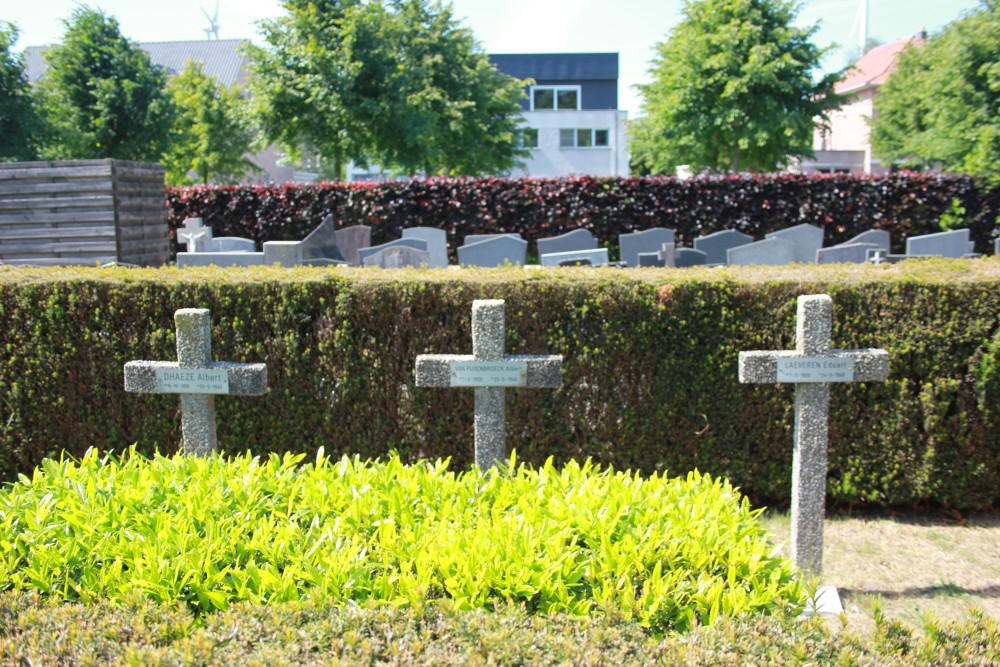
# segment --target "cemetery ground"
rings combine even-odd
[[[757,518],[724,481],[693,474],[684,479],[581,473],[582,464],[478,477],[428,461],[405,466],[395,456],[374,465],[350,459],[313,461],[292,455],[209,457],[104,458],[88,453],[79,463],[46,461],[30,476],[0,489],[0,664],[998,664],[1000,660],[1000,519],[997,515],[827,516],[824,529],[822,582],[839,588],[847,611],[840,617],[803,619],[797,614],[813,581],[793,577],[788,563],[790,522],[780,513]],[[500,550],[514,558],[490,560]]]
[[[969,514],[932,512],[927,514],[880,514],[834,513],[825,519],[824,542],[824,581],[838,588],[845,611],[845,628],[866,634],[874,632],[874,615],[877,609],[886,616],[919,628],[928,615],[941,621],[958,620],[977,608],[1000,620],[1000,513]],[[768,512],[763,515],[762,522],[785,554],[788,550],[789,518],[787,512]],[[833,618],[830,627],[840,628],[842,619]]]

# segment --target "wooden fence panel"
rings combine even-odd
[[[165,202],[164,171],[162,165],[115,160],[87,161],[37,162],[0,164],[0,262],[11,264],[57,265],[119,262],[143,265],[163,265],[169,256]]]

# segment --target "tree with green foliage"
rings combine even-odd
[[[293,161],[304,162],[307,155],[314,155],[331,165],[335,179],[339,179],[348,160],[356,154],[357,137],[348,133],[347,109],[342,100],[342,83],[346,76],[340,56],[342,45],[340,26],[344,20],[347,9],[356,4],[358,0],[284,0],[285,15],[259,24],[267,47],[249,46],[247,52],[251,59],[249,86],[254,107],[254,115],[264,139],[281,145]]]
[[[648,173],[672,173],[679,165],[688,165],[695,171],[773,171],[793,157],[810,155],[816,118],[825,119],[827,112],[843,102],[832,90],[840,74],[831,74],[814,81],[811,72],[818,67],[824,51],[810,42],[818,27],[800,28],[793,24],[800,7],[792,0],[686,0],[682,21],[659,47],[651,69],[651,83],[640,86],[643,114],[630,125],[630,148],[636,170]]]
[[[12,24],[0,20],[0,161],[22,161],[34,159],[37,155],[37,144],[40,127],[22,57],[11,53],[18,36],[18,28]]]
[[[502,173],[518,166],[527,153],[519,145],[520,104],[524,83],[497,71],[467,29],[456,24],[450,9],[425,0],[375,0],[364,3],[353,0],[285,0],[286,16],[262,24],[268,48],[251,48],[254,74],[251,84],[265,137],[293,151],[304,148],[335,165],[336,174],[349,159],[361,164],[375,164],[404,173],[463,175]]]
[[[255,137],[245,114],[245,102],[236,88],[228,89],[203,71],[201,63],[189,60],[184,70],[169,80],[167,88],[177,112],[173,129],[174,137],[170,148],[163,157],[167,182],[175,186],[192,183],[189,173],[194,173],[200,183],[240,179],[246,172],[258,169],[246,156]]]
[[[997,178],[1000,173],[1000,0],[984,0],[981,7],[951,23],[921,46],[912,46],[900,54],[897,69],[880,89],[875,99],[875,114],[872,124],[871,137],[873,153],[880,158],[912,167],[940,165],[945,170]]]
[[[66,29],[62,43],[51,48],[46,54],[49,68],[38,89],[52,133],[51,142],[46,149],[47,157],[58,159],[114,158],[145,161],[158,161],[169,146],[174,108],[165,91],[167,76],[163,69],[152,64],[148,55],[121,34],[117,20],[97,10],[80,5],[65,23]]]

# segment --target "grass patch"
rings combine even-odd
[[[789,561],[775,555],[755,510],[725,481],[693,472],[685,478],[647,477],[572,462],[558,471],[550,462],[536,470],[511,461],[501,473],[488,476],[477,470],[456,474],[443,461],[406,465],[394,457],[386,461],[330,460],[320,453],[314,462],[302,464],[303,456],[169,457],[144,458],[132,451],[119,458],[89,452],[80,460],[45,461],[33,474],[0,491],[0,589],[33,590],[54,599],[122,603],[137,597],[165,604],[183,603],[198,616],[242,602],[258,605],[313,599],[337,606],[409,608],[420,614],[428,604],[443,600],[456,610],[492,609],[511,603],[530,613],[620,617],[657,633],[683,631],[745,612],[770,613],[799,609],[808,593]]]
[[[825,520],[823,582],[837,587],[844,602],[847,627],[865,635],[874,632],[873,618],[876,611],[884,617],[898,619],[920,629],[929,616],[944,621],[957,621],[977,610],[1000,619],[1000,514],[955,515],[951,512],[938,515],[893,515],[831,516]],[[788,554],[789,514],[769,511],[761,516],[762,524],[771,533],[780,553]]]

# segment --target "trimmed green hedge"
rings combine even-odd
[[[943,622],[928,618],[919,628],[875,615],[875,631],[864,637],[848,630],[834,630],[825,620],[752,616],[730,619],[681,635],[654,636],[637,624],[617,617],[577,618],[559,614],[543,617],[529,615],[522,607],[508,606],[493,612],[461,612],[445,604],[429,606],[419,613],[409,609],[375,608],[338,608],[327,601],[308,601],[265,606],[244,604],[198,619],[184,606],[159,605],[138,598],[123,606],[105,604],[51,604],[35,595],[0,593],[0,663],[7,665],[156,665],[160,666],[219,665],[261,666],[292,665],[297,667],[395,665],[439,667],[605,665],[645,667],[652,665],[716,666],[721,665],[774,665],[811,667],[817,665],[878,665],[884,667],[940,665],[995,665],[1000,659],[1000,628],[996,619],[976,612],[959,621]]]
[[[973,260],[915,260],[889,266],[615,270],[611,269],[386,271],[258,268],[252,270],[0,269],[0,475],[8,479],[65,450],[80,457],[89,446],[120,451],[135,442],[145,454],[175,452],[181,434],[177,396],[125,394],[121,366],[132,359],[175,359],[172,312],[181,307],[211,308],[215,359],[268,363],[270,389],[266,396],[217,399],[220,447],[224,452],[296,452],[379,457],[397,450],[405,460],[449,457],[460,467],[472,461],[472,390],[416,388],[412,377],[416,355],[471,352],[470,309],[475,298],[506,298],[509,354],[564,354],[564,383],[561,389],[507,391],[508,446],[532,465],[587,458],[615,468],[680,473],[693,469],[730,479],[755,501],[779,505],[789,498],[793,396],[790,386],[746,386],[737,382],[737,357],[740,350],[792,348],[797,295],[826,292],[834,299],[835,347],[885,347],[891,352],[889,381],[832,388],[829,497],[840,504],[918,506],[930,503],[963,509],[997,505],[1000,500],[1000,259]]]

